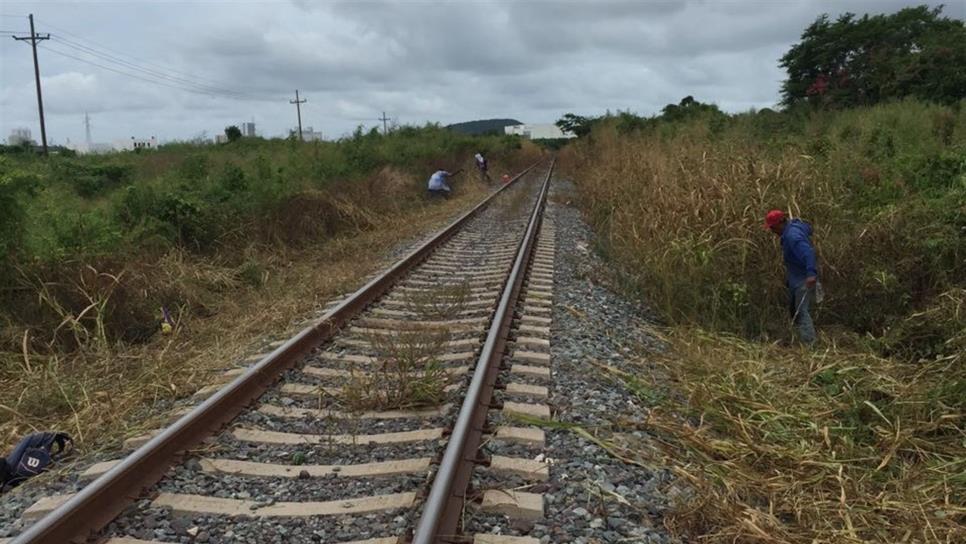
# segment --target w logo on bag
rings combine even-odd
[[[9,487],[13,487],[49,468],[52,462],[64,456],[68,451],[72,442],[70,437],[64,433],[54,432],[41,432],[29,435],[22,440],[6,458],[0,458],[0,492]]]
[[[23,477],[28,477],[38,474],[46,469],[51,462],[51,456],[45,451],[38,448],[34,448],[26,451],[20,460],[18,473]]]

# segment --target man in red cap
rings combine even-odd
[[[809,224],[799,219],[790,219],[780,210],[770,210],[765,217],[765,228],[780,236],[786,272],[786,281],[789,291],[789,304],[792,320],[797,329],[800,340],[807,345],[813,345],[816,340],[816,333],[809,309],[815,303],[815,295],[818,279],[817,260],[815,250],[810,238],[813,230]]]

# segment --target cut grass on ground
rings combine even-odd
[[[665,524],[676,534],[712,543],[921,542],[939,543],[962,542],[966,536],[966,433],[963,417],[966,406],[966,370],[963,355],[911,365],[836,346],[813,352],[748,341],[695,328],[673,328],[666,338],[674,349],[661,363],[680,396],[668,395],[652,408],[642,429],[657,434],[665,446],[663,458],[653,459],[656,449],[640,450],[637,454],[672,467],[696,492],[683,494]],[[618,377],[633,380],[630,373]]]

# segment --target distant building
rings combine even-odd
[[[115,150],[115,148],[112,144],[91,142],[93,143],[74,143],[68,142],[65,147],[74,151],[79,154],[100,154],[109,153]]]
[[[510,135],[519,135],[529,139],[550,139],[571,138],[576,137],[572,134],[563,132],[560,128],[553,124],[522,124],[518,125],[512,125],[504,127],[505,134]]]
[[[314,131],[311,126],[303,130],[303,137],[305,141],[320,141],[323,139],[323,135],[321,131]]]
[[[33,142],[31,131],[29,128],[19,127],[11,130],[9,137],[7,139],[7,144],[13,146],[20,145],[25,142]]]
[[[131,151],[145,149],[156,149],[158,145],[157,139],[153,136],[148,139],[136,138],[132,136],[129,140],[116,140],[113,145],[115,151]]]
[[[321,131],[314,131],[313,127],[309,126],[302,129],[302,137],[304,141],[323,141],[323,135]],[[298,138],[299,134],[298,128],[296,127],[290,131],[290,135],[295,138]]]
[[[245,122],[241,124],[241,132],[244,137],[255,137],[255,122]]]
[[[223,134],[216,134],[215,136],[215,140],[214,140],[216,144],[223,144],[228,142],[228,138],[227,135]]]

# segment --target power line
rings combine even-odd
[[[103,69],[147,82],[175,89],[181,90],[198,94],[202,94],[210,96],[216,96],[216,93],[196,89],[184,86],[167,83],[156,79],[152,79],[104,65],[46,46],[39,46],[41,48],[59,55]]]
[[[57,26],[53,25],[46,21],[43,21],[45,25],[75,39],[91,45],[83,47],[98,49],[106,55],[113,54],[112,56],[125,57],[145,66],[152,66],[162,71],[178,74],[190,80],[205,81],[216,84],[211,86],[223,85],[227,82],[222,82],[214,79],[187,73],[165,65],[150,61],[110,47]],[[60,35],[54,35],[60,40],[67,42],[70,41]]]
[[[90,55],[107,62],[148,75],[148,76],[169,81],[179,85],[186,85],[201,91],[205,91],[214,94],[222,94],[240,98],[246,96],[244,92],[212,86],[192,81],[187,79],[169,75],[162,72],[143,67],[114,56],[66,39],[55,36],[56,42],[74,50]]]

